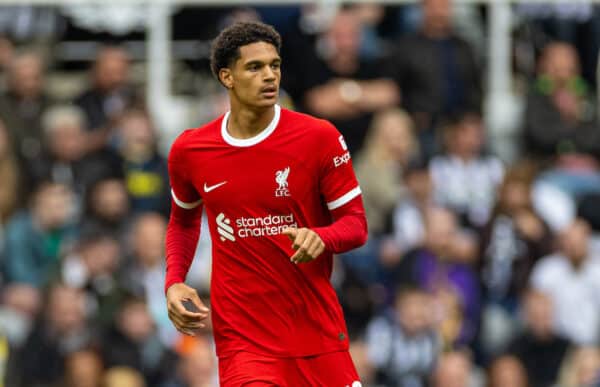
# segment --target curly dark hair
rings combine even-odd
[[[259,22],[238,22],[223,30],[214,40],[212,44],[210,63],[212,71],[217,80],[220,69],[228,67],[238,59],[240,58],[240,53],[239,48],[246,45],[258,42],[265,42],[273,45],[279,54],[281,47],[281,38],[278,32],[272,26]]]

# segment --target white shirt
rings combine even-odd
[[[482,156],[472,160],[466,161],[451,155],[433,157],[430,167],[434,193],[434,199],[438,204],[449,207],[461,213],[468,215],[470,221],[478,225],[483,225],[488,221],[490,213],[495,201],[497,187],[502,181],[504,174],[504,169],[500,160],[491,156]]]
[[[530,280],[533,287],[549,295],[554,302],[554,312],[555,326],[558,332],[580,345],[598,343],[600,327],[600,257],[595,256],[587,258],[577,271],[566,257],[558,253],[541,259],[535,266]]]

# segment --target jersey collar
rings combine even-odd
[[[230,135],[227,130],[227,124],[230,114],[229,110],[224,116],[221,125],[221,133],[224,141],[230,145],[238,147],[247,147],[255,145],[266,139],[271,133],[273,133],[277,126],[280,118],[280,106],[276,104],[274,107],[274,116],[272,120],[266,128],[253,137],[245,139],[241,139],[235,138]]]

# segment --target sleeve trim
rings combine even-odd
[[[327,206],[329,210],[333,210],[342,206],[361,194],[361,190],[359,186],[356,187],[340,197],[334,200],[327,203]]]
[[[202,203],[202,199],[200,199],[196,201],[191,203],[187,203],[180,200],[176,197],[175,193],[172,188],[171,190],[171,194],[174,201],[178,206],[184,209],[191,209],[195,208],[201,204]]]

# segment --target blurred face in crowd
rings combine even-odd
[[[141,216],[136,223],[133,233],[133,246],[135,255],[141,265],[148,268],[154,267],[162,262],[164,258],[165,245],[166,221],[163,217],[157,214],[147,214]]]
[[[99,217],[107,221],[113,222],[117,222],[126,216],[129,210],[129,198],[123,181],[119,179],[106,179],[96,185],[91,193],[92,197],[91,200],[94,214]]]
[[[578,266],[586,259],[588,252],[588,247],[590,236],[590,229],[588,224],[584,220],[578,219],[571,225],[564,230],[560,236],[560,243],[563,252],[571,261],[573,265]]]
[[[505,180],[505,181],[500,190],[500,202],[503,209],[510,213],[515,213],[521,210],[530,208],[530,189],[528,184],[522,181],[514,180]]]
[[[444,257],[453,246],[453,242],[457,235],[457,226],[455,216],[448,210],[440,208],[433,208],[426,211],[425,219],[426,225],[426,243],[427,248],[437,255]]]
[[[563,86],[569,81],[576,77],[580,74],[580,67],[577,53],[574,47],[566,43],[552,43],[545,48],[541,58],[540,67],[540,72],[544,75],[548,76],[550,79],[559,84],[559,86]]]
[[[124,85],[127,81],[129,70],[129,57],[126,52],[122,49],[114,47],[111,47],[102,49],[96,60],[94,71],[95,83],[98,88],[106,92],[112,91]]]
[[[184,355],[180,364],[179,372],[189,386],[212,386],[216,365],[214,352],[207,338],[203,336],[197,336],[194,341],[195,341],[190,351]]]
[[[360,21],[352,11],[342,10],[335,16],[327,33],[327,37],[333,49],[334,57],[339,58],[357,58],[360,46],[361,38],[361,28]]]
[[[423,200],[427,199],[431,197],[432,187],[432,183],[431,176],[428,169],[424,168],[416,170],[410,171],[406,176],[406,183],[408,188],[413,196],[417,200]]]
[[[530,331],[540,339],[549,338],[554,334],[553,319],[553,308],[552,301],[549,296],[539,291],[531,290],[526,295],[524,300],[525,314],[525,319]]]
[[[219,69],[219,78],[223,84],[229,91],[231,103],[257,108],[264,108],[273,106],[277,101],[281,76],[281,59],[275,46],[266,42],[257,42],[239,47],[240,56],[230,67]]]
[[[100,357],[96,352],[89,350],[83,350],[72,353],[68,356],[65,363],[65,373],[68,387],[101,387],[103,367]]]
[[[80,122],[76,119],[70,119],[66,118],[51,128],[47,128],[47,139],[49,148],[53,155],[59,160],[67,162],[70,162],[78,160],[84,155],[86,144],[86,137]]]
[[[467,158],[476,156],[481,152],[484,141],[483,128],[481,118],[475,115],[468,115],[462,119],[454,128],[450,129],[449,136],[447,140],[448,148],[449,152],[454,155]]]
[[[34,194],[33,205],[33,214],[37,225],[43,230],[52,230],[64,226],[71,220],[73,214],[74,198],[73,193],[69,187],[63,184],[55,183],[46,183]]]
[[[450,0],[422,0],[423,20],[423,24],[425,32],[435,37],[446,34],[449,30],[451,26],[451,5]]]
[[[471,370],[471,361],[466,355],[460,352],[450,352],[441,356],[433,376],[433,387],[468,387]]]
[[[411,156],[415,154],[416,142],[413,134],[412,123],[409,117],[406,113],[395,110],[384,113],[376,119],[375,135],[377,136],[376,141],[376,147],[380,150],[384,151],[382,156],[388,159],[396,160],[406,164]]]
[[[103,383],[102,387],[145,387],[146,385],[143,377],[140,372],[135,369],[121,366],[122,367],[112,367],[106,371],[103,377]]]
[[[2,304],[7,307],[30,319],[34,319],[37,315],[41,308],[41,295],[39,289],[26,284],[14,283],[5,286],[2,290]]]
[[[118,242],[110,236],[101,236],[98,240],[92,241],[82,248],[81,253],[81,257],[85,263],[91,277],[102,275],[109,275],[114,273],[118,268],[120,253],[120,248]]]
[[[39,56],[32,53],[18,55],[12,62],[10,76],[10,85],[13,92],[22,99],[30,99],[38,97],[41,93],[43,85],[43,64],[41,59]]]
[[[488,376],[489,380],[488,385],[490,387],[528,387],[527,375],[523,365],[521,363],[518,358],[511,356],[502,356],[493,362],[490,367]]]
[[[140,112],[133,112],[125,115],[121,121],[120,129],[123,143],[123,152],[125,157],[129,159],[143,161],[152,154],[155,148],[155,144],[156,138],[148,116]]]
[[[149,338],[154,332],[154,324],[151,316],[145,303],[141,301],[129,301],[123,307],[118,318],[118,324],[122,333],[130,339],[137,343],[142,342]]]
[[[77,331],[85,326],[84,301],[84,295],[80,290],[64,286],[56,286],[50,290],[49,301],[47,307],[47,319],[50,327],[59,335],[66,335]]]
[[[397,318],[401,325],[404,331],[408,335],[416,335],[425,331],[431,327],[432,319],[430,313],[431,305],[429,296],[424,292],[416,290],[411,290],[404,292],[401,291],[396,300],[396,308]]]

